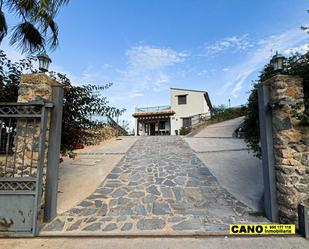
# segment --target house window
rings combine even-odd
[[[160,121],[159,126],[160,131],[161,130],[165,130],[165,121]]]
[[[192,123],[192,119],[190,118],[183,118],[183,127],[187,127],[185,128],[190,127],[191,127]]]
[[[178,98],[178,105],[187,104],[187,95],[179,95]]]

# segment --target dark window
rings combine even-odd
[[[190,127],[191,127],[192,123],[192,122],[191,118],[183,118],[183,127],[187,127],[185,128]]]
[[[178,103],[179,105],[186,104],[187,104],[187,95],[179,95],[178,98]]]
[[[165,130],[165,121],[160,121],[159,126],[160,131],[161,130]]]

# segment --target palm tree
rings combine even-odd
[[[0,44],[8,33],[12,32],[10,39],[10,44],[15,45],[20,49],[22,53],[28,52],[29,53],[33,53],[44,49],[47,47],[50,49],[55,49],[58,45],[58,27],[54,20],[61,7],[69,2],[69,0],[0,0]],[[10,30],[9,31],[4,10],[8,13],[13,14],[21,21]]]

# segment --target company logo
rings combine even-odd
[[[240,234],[238,235],[247,234],[295,234],[295,225],[291,224],[286,225],[280,224],[231,224],[230,227],[230,234]]]

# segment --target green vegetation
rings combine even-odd
[[[23,53],[27,52],[32,53],[45,49],[47,47],[54,50],[58,45],[58,26],[54,20],[61,7],[69,2],[69,0],[21,0],[17,1],[11,0],[0,0],[0,42],[11,32],[10,45],[16,45]],[[7,19],[6,14],[12,14],[20,21],[16,24],[7,24]],[[14,27],[10,30],[8,27]]]
[[[182,135],[186,135],[190,133],[191,132],[191,128],[189,127],[181,127],[179,131],[179,134]]]
[[[243,116],[246,114],[246,106],[242,106],[238,107],[228,108],[224,105],[221,105],[213,107],[212,112],[212,116],[211,118],[212,122],[220,122]]]

